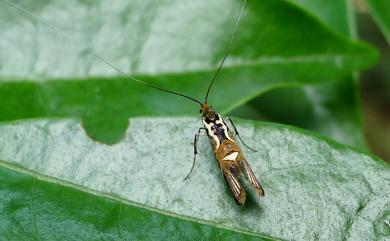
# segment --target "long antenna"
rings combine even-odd
[[[237,31],[239,23],[241,19],[245,5],[247,0],[244,0],[244,2],[241,8],[240,14],[239,15],[236,21],[230,40],[227,50],[219,66],[214,75],[206,93],[205,102],[207,102],[208,96],[212,86],[216,78],[220,72],[224,63],[230,52],[232,47],[234,37]]]
[[[94,52],[92,52],[93,55],[101,61],[118,72],[120,74],[129,79],[137,82],[152,88],[156,89],[172,94],[186,98],[195,102],[201,105],[202,105],[202,103],[194,98],[174,91],[164,89],[155,85],[146,82],[133,77],[129,75],[122,71],[117,67],[101,56]],[[19,5],[12,2],[8,0],[3,0],[11,6],[26,13],[32,17],[46,25],[56,32],[60,34],[64,33],[54,26],[44,21],[33,13],[24,8]]]
[[[180,96],[186,98],[195,102],[201,105],[202,105],[202,103],[194,98],[191,97],[180,93],[168,90],[162,88],[151,84],[133,77],[128,75],[112,64],[100,56],[96,54],[93,53],[96,57],[106,64],[114,69],[119,73],[124,76],[128,78],[144,85],[157,89],[162,91]]]

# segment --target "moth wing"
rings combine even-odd
[[[265,193],[263,189],[253,172],[246,159],[242,159],[240,162],[240,167],[241,165],[242,170],[245,174],[245,176],[255,190],[258,195],[263,196],[265,195]]]
[[[246,198],[246,194],[239,181],[239,173],[238,166],[235,166],[230,164],[222,168],[223,173],[225,178],[237,203],[241,204],[239,205],[244,205]]]

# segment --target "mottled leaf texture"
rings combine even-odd
[[[219,240],[388,240],[390,233],[390,166],[379,159],[314,135],[309,132],[286,126],[259,122],[239,121],[238,129],[248,144],[259,151],[254,153],[247,152],[248,160],[261,181],[266,193],[265,197],[259,198],[251,191],[245,207],[241,207],[235,203],[213,156],[207,139],[201,139],[199,149],[200,154],[193,173],[187,181],[182,181],[192,165],[193,146],[190,142],[201,121],[194,118],[138,118],[130,120],[130,125],[122,141],[114,145],[107,145],[93,141],[87,137],[79,121],[68,119],[63,120],[45,119],[3,123],[0,127],[0,238],[7,240]]]
[[[83,119],[88,133],[96,139],[112,143],[120,139],[126,126],[127,118],[134,116],[157,115],[179,115],[195,113],[194,104],[127,80],[95,57],[94,53],[100,54],[124,71],[144,80],[203,99],[209,81],[225,52],[236,18],[239,13],[242,2],[237,0],[197,1],[186,0],[154,1],[118,0],[113,3],[106,1],[57,0],[43,1],[13,1],[29,11],[14,8],[4,1],[0,1],[0,26],[2,33],[0,40],[0,100],[0,121],[36,117],[75,117]],[[210,100],[215,108],[225,113],[264,92],[277,87],[328,82],[347,76],[353,71],[368,67],[375,62],[376,53],[370,46],[350,40],[332,31],[310,13],[287,1],[273,0],[248,0],[231,53],[226,62],[225,68],[212,89]]]

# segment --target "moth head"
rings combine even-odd
[[[215,121],[217,119],[217,115],[215,111],[211,108],[213,107],[211,106],[206,102],[207,103],[203,103],[201,107],[200,112],[202,114],[202,118],[209,121]]]

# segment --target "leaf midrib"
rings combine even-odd
[[[314,55],[299,55],[284,57],[286,56],[266,56],[252,60],[246,61],[242,59],[235,60],[231,58],[227,60],[223,70],[237,69],[241,68],[250,67],[272,65],[304,64],[329,63],[343,62],[351,59],[355,59],[356,55],[352,54],[316,54]],[[35,78],[25,78],[18,76],[2,75],[0,78],[3,82],[10,82],[14,83],[19,82],[35,82],[39,77],[40,83],[44,83],[44,81],[63,81],[71,79],[73,80],[84,81],[93,78],[100,79],[123,78],[123,76],[119,75],[116,71],[112,69],[109,71],[118,75],[109,75],[110,73],[106,75],[96,75],[85,77],[81,76],[65,77],[53,77],[38,76]],[[128,75],[146,77],[156,77],[164,75],[201,74],[216,71],[218,65],[214,65],[215,68],[204,68],[196,70],[170,71],[161,71],[157,73],[140,72],[134,73],[127,73]],[[111,68],[108,65],[107,68]]]

